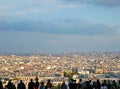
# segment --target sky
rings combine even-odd
[[[120,0],[0,0],[0,53],[34,53],[38,52],[43,53],[49,53],[70,52],[90,52],[94,51],[99,52],[120,52]]]

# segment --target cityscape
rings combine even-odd
[[[102,80],[107,79],[112,80],[116,80],[116,83],[120,78],[120,53],[118,52],[100,52],[102,53],[94,52],[90,52],[86,53],[77,53],[51,54],[36,54],[18,55],[12,54],[6,55],[1,54],[0,57],[0,79],[5,82],[4,86],[8,81],[10,79],[12,79],[17,84],[19,80],[23,80],[25,82],[26,86],[30,80],[31,79],[35,79],[37,76],[39,79],[39,81],[46,81],[49,79],[51,79],[53,84],[55,85],[62,84],[63,81],[69,81],[69,77],[64,75],[65,71],[67,73],[74,73],[71,78],[78,80],[81,78],[85,81],[89,80],[90,79],[95,80],[99,79]]]

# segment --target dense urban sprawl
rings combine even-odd
[[[31,80],[29,79],[35,79],[36,75],[39,79],[39,81],[46,81],[49,79],[51,79],[53,83],[54,84],[58,84],[63,82],[69,80],[68,76],[65,76],[65,73],[76,73],[74,74],[73,74],[72,78],[77,79],[83,78],[87,80],[88,79],[99,79],[99,76],[96,74],[107,74],[103,77],[106,78],[113,78],[110,76],[112,76],[117,79],[119,79],[120,77],[120,53],[97,53],[93,52],[89,53],[84,53],[58,54],[54,55],[50,54],[43,54],[25,55],[0,55],[0,76],[1,80],[10,80],[8,79],[18,80],[17,82],[15,81],[16,84],[20,80],[24,80],[25,84],[29,84],[27,83]]]

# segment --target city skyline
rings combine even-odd
[[[90,51],[103,52],[119,52],[120,50],[120,17],[120,1],[118,0],[95,0],[97,1],[91,0],[43,0],[28,0],[26,1],[22,0],[18,1],[14,0],[5,0],[0,2],[0,53],[23,53],[46,52],[50,52],[54,53],[59,52],[86,52]]]

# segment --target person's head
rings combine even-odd
[[[20,83],[22,83],[22,80],[20,80]]]
[[[104,80],[104,84],[105,83],[108,81]]]
[[[12,81],[10,78],[9,82],[11,83]]]
[[[97,79],[97,82],[99,82],[99,79]]]
[[[38,82],[38,76],[35,78],[36,82]]]
[[[33,82],[33,79],[30,79],[31,82]]]
[[[83,79],[79,79],[80,83],[82,80]]]
[[[49,78],[48,83],[50,83],[50,79]]]
[[[118,82],[120,85],[120,80]]]
[[[115,83],[115,80],[113,80],[113,83]]]
[[[42,80],[41,85],[44,85],[44,82]]]
[[[75,80],[71,79],[71,83],[72,82]]]
[[[73,80],[74,83],[76,83],[76,80]]]
[[[63,84],[65,84],[65,81],[63,81]]]

